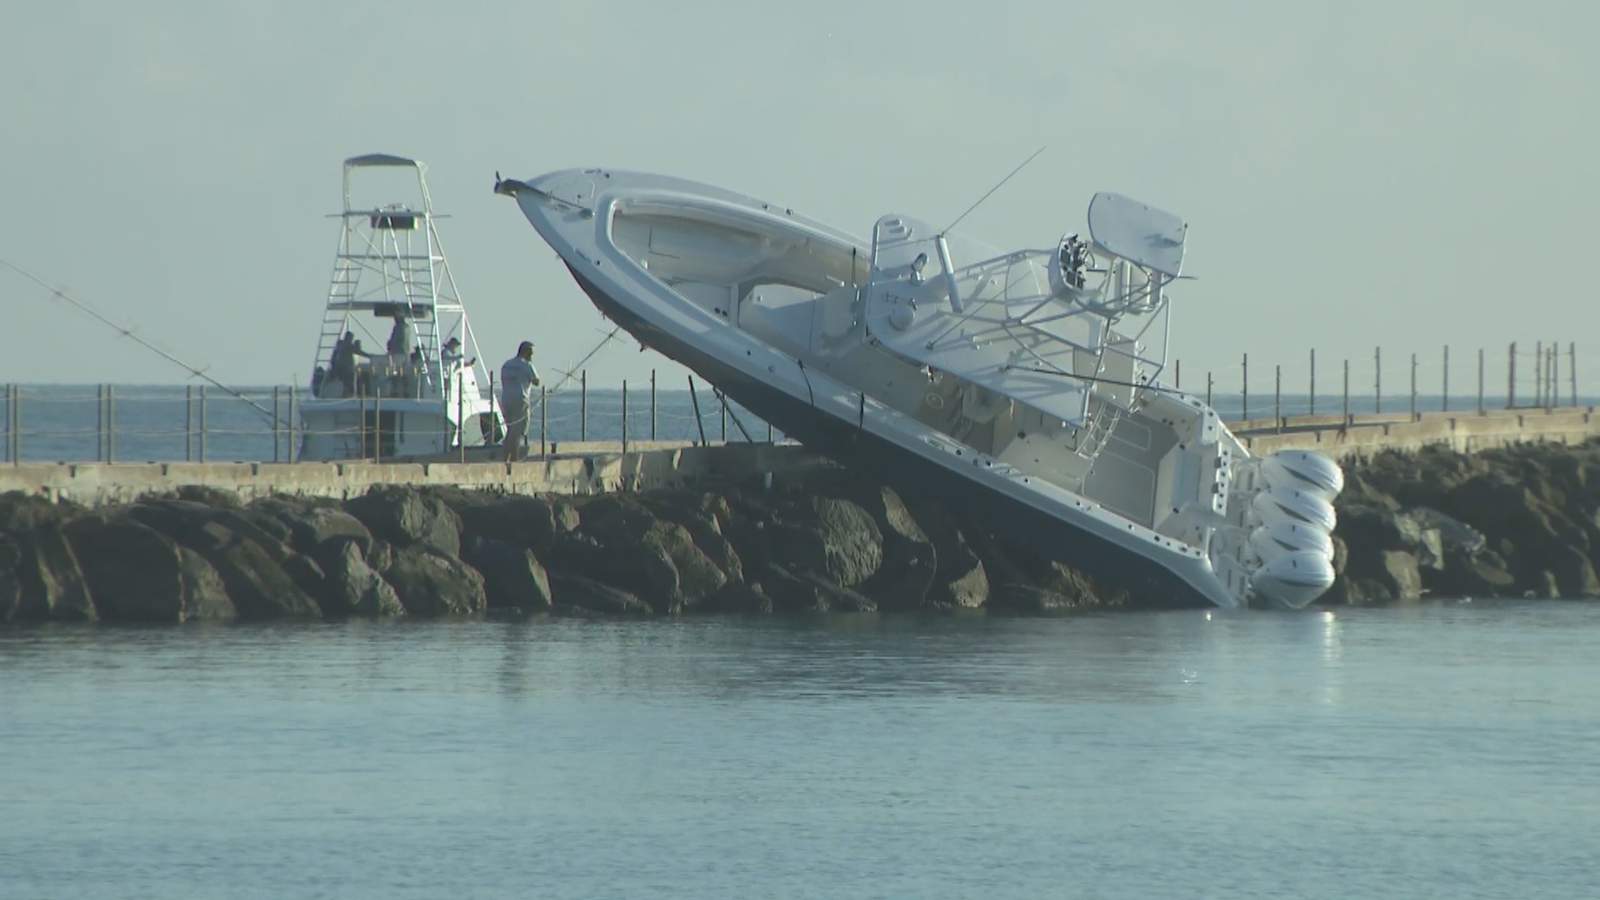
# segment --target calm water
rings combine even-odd
[[[1549,602],[1299,614],[1128,614],[1042,620],[849,616],[793,620],[312,625],[149,629],[60,628],[0,632],[0,896],[9,897],[902,897],[1595,897],[1600,875],[1600,605]]]

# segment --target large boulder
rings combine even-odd
[[[407,613],[422,617],[455,616],[481,613],[488,607],[483,578],[478,572],[454,556],[445,554],[429,544],[416,543],[409,546],[397,547],[383,575],[393,587]]]
[[[129,517],[95,514],[77,518],[67,526],[67,534],[101,618],[111,621],[176,622],[205,617],[213,611],[207,604],[217,599],[213,596],[196,594],[209,588],[173,539]]]
[[[21,556],[18,568],[25,602],[37,608],[38,617],[61,621],[96,621],[97,614],[87,582],[63,526],[53,523],[32,529],[19,538]]]
[[[528,613],[548,612],[552,604],[552,592],[548,574],[530,549],[507,542],[480,538],[469,538],[463,550],[464,559],[483,576],[488,608],[516,608]]]
[[[813,572],[841,587],[854,588],[866,582],[879,568],[883,559],[883,536],[870,514],[859,505],[849,500],[823,496],[814,496],[786,506],[780,512],[781,518],[769,528],[773,560],[792,573]]]
[[[395,590],[368,562],[357,543],[351,539],[333,543],[338,549],[329,557],[326,584],[323,594],[324,609],[329,615],[350,616],[402,616],[406,611]]]
[[[911,500],[916,520],[934,546],[936,571],[926,596],[927,605],[933,608],[976,608],[984,606],[990,594],[990,583],[982,560],[970,545],[948,509],[935,501],[923,498]]]
[[[782,612],[874,612],[878,608],[876,602],[864,594],[841,585],[826,576],[811,570],[795,572],[776,564],[769,564],[761,574],[760,586],[763,592],[772,598],[772,609]]]
[[[400,486],[381,486],[347,502],[346,509],[366,526],[373,535],[401,548],[419,544],[428,546],[447,556],[459,556],[462,524],[460,516],[435,494]]]
[[[1417,600],[1422,594],[1422,577],[1415,555],[1403,550],[1382,550],[1374,554],[1357,554],[1353,550],[1344,572],[1329,593],[1328,602],[1343,602],[1352,605],[1368,605]]]
[[[274,517],[289,529],[288,543],[299,552],[309,554],[323,562],[327,562],[342,553],[340,546],[346,543],[355,543],[363,555],[371,549],[372,533],[360,520],[331,501],[296,500],[274,497],[252,503],[251,509]]]
[[[460,517],[463,538],[469,541],[474,538],[500,541],[507,544],[533,549],[536,554],[548,551],[558,531],[556,504],[540,496],[514,495],[462,490],[443,493],[439,495]]]
[[[17,570],[21,557],[19,547],[6,535],[0,532],[0,624],[21,618],[22,588],[20,576]]]
[[[855,499],[871,515],[882,538],[882,559],[876,571],[860,585],[860,592],[873,598],[884,610],[912,610],[925,608],[940,565],[935,545],[896,492],[887,486],[873,486]],[[941,585],[948,590],[949,582]]]
[[[580,575],[554,573],[549,577],[556,611],[568,615],[582,615],[585,611],[623,616],[643,616],[652,613],[651,606],[632,593]]]
[[[728,577],[697,544],[687,528],[676,522],[660,518],[652,510],[633,497],[609,495],[594,499],[582,508],[580,533],[587,541],[570,534],[557,541],[552,563],[574,573],[617,586],[648,600],[658,613],[674,612],[704,601],[727,583]]]
[[[217,570],[199,553],[180,545],[177,549],[179,555],[180,579],[185,595],[185,621],[226,621],[238,617],[237,608],[227,592],[226,585]]]

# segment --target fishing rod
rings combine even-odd
[[[102,314],[86,302],[50,284],[32,272],[5,259],[0,259],[0,264],[49,291],[53,297],[66,302],[127,338],[201,379],[249,405],[275,424],[280,420],[277,415],[239,391],[208,375],[204,368],[196,367],[142,337],[131,327],[125,326]]]
[[[552,396],[561,390],[563,386],[572,380],[574,374],[582,370],[585,364],[591,359],[612,340],[616,337],[621,330],[621,326],[614,326],[610,332],[569,370],[565,370],[562,378],[547,392],[547,396]]]

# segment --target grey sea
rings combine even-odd
[[[1131,613],[1036,619],[849,615],[812,618],[329,624],[165,628],[57,627],[0,630],[0,897],[412,898],[525,897],[1309,897],[1588,898],[1600,890],[1600,603],[1444,601],[1416,607],[1293,614]]]

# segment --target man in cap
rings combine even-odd
[[[515,461],[524,455],[531,402],[531,390],[541,384],[537,370],[531,363],[534,347],[531,341],[522,341],[516,355],[504,363],[501,369],[501,404],[507,430],[505,445],[507,462]]]

